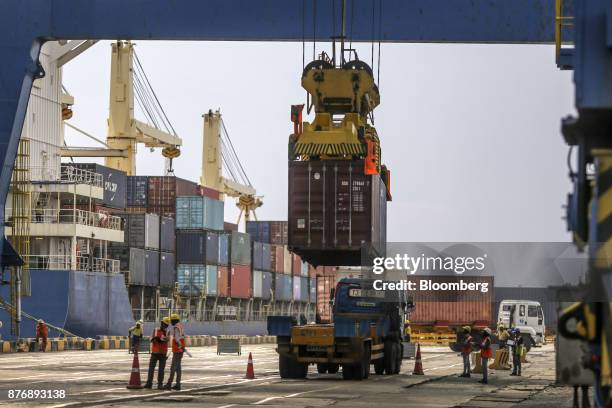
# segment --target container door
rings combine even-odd
[[[328,192],[327,178],[328,168],[324,162],[289,162],[289,218],[288,235],[290,247],[311,248],[326,248],[326,199]]]

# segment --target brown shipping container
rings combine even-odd
[[[296,275],[297,276],[301,275],[301,258],[299,255],[295,254],[291,254],[292,258],[292,275]]]
[[[229,271],[228,266],[218,266],[217,273],[217,296],[222,297],[229,297]]]
[[[386,244],[386,189],[379,175],[368,176],[363,173],[363,161],[354,161],[295,161],[289,163],[289,190],[288,194],[289,216],[289,246],[292,251],[297,253],[307,262],[318,265],[361,265],[361,246],[374,249],[381,254]]]
[[[251,284],[252,278],[251,273],[251,269],[250,265],[231,265],[230,288],[230,297],[234,298],[238,298],[247,299],[251,297]]]
[[[416,326],[453,326],[472,325],[476,323],[487,325],[492,319],[492,307],[495,299],[494,292],[493,277],[487,276],[415,276],[410,277],[410,281],[415,281],[418,287],[418,281],[425,279],[436,283],[455,282],[462,280],[466,283],[488,283],[488,292],[463,290],[455,291],[422,291],[418,290],[408,292],[408,296],[412,298],[416,308],[410,315],[411,325]]]
[[[127,213],[133,213],[142,214],[147,212],[147,208],[145,207],[127,207],[126,210]]]
[[[164,210],[161,208],[176,208],[176,196],[190,196],[199,195],[199,189],[196,183],[173,176],[149,176],[147,203],[149,208],[156,208],[166,212],[175,212],[175,210]]]
[[[238,225],[233,223],[225,222],[224,223],[224,231],[238,231]]]
[[[197,186],[198,192],[197,196],[198,195],[210,198],[215,200],[219,200],[220,199],[220,195],[219,191],[203,186],[199,185]]]
[[[270,221],[270,243],[277,245],[288,245],[288,221]]]
[[[283,246],[277,245],[271,245],[271,270],[278,273],[283,273],[284,265],[284,250]]]

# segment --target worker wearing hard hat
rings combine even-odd
[[[518,328],[514,328],[512,331],[512,355],[513,369],[510,375],[515,376],[521,376],[521,358],[525,351],[524,340]]]
[[[410,342],[411,336],[411,331],[410,320],[406,319],[405,321],[404,328],[404,334],[405,340],[406,342]]]
[[[46,350],[48,337],[48,328],[44,321],[41,319],[37,321],[36,332],[36,343],[39,343],[39,350],[43,352],[47,351]],[[39,342],[40,339],[40,344]]]
[[[134,326],[130,327],[129,333],[131,340],[131,344],[130,351],[133,352],[138,351],[140,346],[140,342],[143,336],[143,331],[144,327],[142,320],[138,320]]]
[[[509,332],[508,331],[505,327],[503,323],[499,322],[497,330],[497,335],[499,342],[499,348],[504,350],[507,346],[507,342],[510,336]]]
[[[464,326],[462,329],[463,335],[461,343],[461,354],[463,361],[463,373],[459,377],[471,378],[470,356],[472,352],[472,346],[473,338],[470,333],[471,333],[471,328],[468,326]]]
[[[163,389],[164,371],[167,358],[168,344],[167,330],[170,323],[170,317],[165,317],[161,320],[159,328],[154,329],[151,338],[151,353],[148,372],[147,380],[143,388],[152,388],[156,364],[159,362],[158,375],[158,389]]]
[[[483,379],[479,382],[484,384],[488,384],[488,362],[491,357],[492,359],[492,354],[491,341],[490,337],[491,335],[491,331],[489,328],[485,328],[482,333],[482,340],[480,344],[480,351],[482,363],[483,375]]]
[[[171,338],[172,350],[173,354],[172,358],[169,378],[167,383],[164,388],[167,389],[181,390],[181,363],[183,355],[185,351],[185,338],[183,325],[181,324],[179,315],[174,313],[170,317],[171,325],[168,330],[168,334]],[[176,374],[176,385],[172,386],[175,374]]]

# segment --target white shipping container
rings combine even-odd
[[[292,272],[292,255],[289,251],[287,245],[283,245],[284,258],[283,259],[283,272],[287,274],[291,274]]]
[[[256,298],[262,298],[262,280],[263,275],[262,271],[257,270],[253,270],[253,297]]]

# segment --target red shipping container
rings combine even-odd
[[[298,276],[301,275],[301,260],[300,256],[296,254],[292,254],[292,275]]]
[[[198,190],[198,195],[210,198],[215,200],[219,200],[220,199],[220,195],[219,191],[203,186],[199,185],[197,186]]]
[[[271,270],[278,273],[283,273],[284,265],[284,250],[283,246],[277,245],[271,245]]]
[[[231,268],[230,284],[230,297],[235,298],[247,299],[251,297],[252,278],[250,265],[242,265],[232,264],[230,268]]]
[[[231,223],[227,222],[224,222],[224,231],[238,231],[238,225],[236,224]]]
[[[229,297],[229,266],[218,266],[217,275],[217,297]]]

